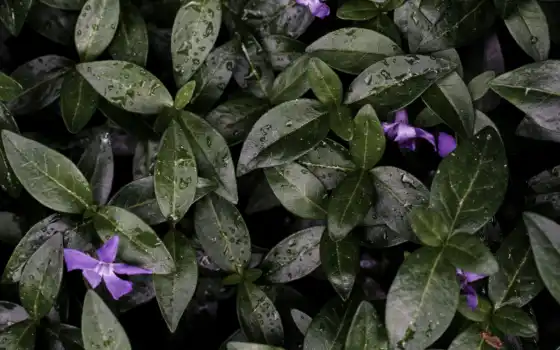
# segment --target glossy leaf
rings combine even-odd
[[[458,335],[452,342],[448,350],[470,350],[474,349],[481,350],[490,350],[495,349],[488,344],[487,344],[481,334],[482,328],[477,324],[473,324],[468,328]]]
[[[379,14],[379,10],[375,3],[370,1],[364,0],[352,0],[345,3],[337,9],[336,16],[339,18],[345,20],[352,20],[361,21],[368,20],[373,18]]]
[[[36,326],[35,322],[29,321],[24,321],[11,326],[5,330],[0,333],[0,345],[3,349],[10,350],[32,350],[35,348]]]
[[[328,114],[329,122],[331,130],[339,137],[344,140],[349,141],[353,138],[354,127],[352,111],[348,106],[342,105],[336,105],[331,107]]]
[[[29,11],[33,3],[33,0],[23,0],[21,1],[5,1],[0,8],[0,20],[8,30],[13,36],[18,36],[23,26]]]
[[[506,17],[504,21],[510,33],[519,46],[530,56],[536,61],[547,60],[550,48],[550,43],[549,30],[545,14],[540,6],[538,1],[534,0],[519,1],[510,15]]]
[[[388,349],[387,339],[383,324],[373,306],[368,301],[362,301],[353,317],[346,340],[345,347],[346,350],[375,350]]]
[[[492,253],[478,237],[463,233],[455,235],[448,240],[447,241],[444,250],[444,257],[456,267],[469,272],[486,275],[491,275],[495,273],[499,270],[498,264]]]
[[[460,298],[458,308],[458,312],[466,318],[472,321],[477,322],[485,322],[489,320],[491,315],[493,311],[493,307],[491,302],[485,297],[481,295],[477,295],[477,306],[474,310],[469,306],[466,295],[460,295]]]
[[[436,247],[443,245],[445,243],[447,247],[446,241],[449,235],[451,234],[449,226],[445,219],[441,213],[428,207],[419,206],[412,209],[409,214],[409,218],[412,229],[421,242],[426,245]]]
[[[296,99],[302,96],[309,90],[310,86],[307,77],[307,72],[310,58],[306,55],[300,57],[293,62],[277,76],[270,90],[270,99],[273,104],[278,104]]]
[[[386,143],[383,128],[375,111],[371,105],[366,105],[359,110],[354,120],[354,128],[353,137],[350,143],[350,152],[355,164],[365,170],[373,168],[380,160],[385,150]]]
[[[131,182],[120,189],[111,199],[108,204],[109,205],[122,208],[134,214],[150,225],[155,225],[165,221],[166,217],[161,213],[155,194],[153,177],[149,176]]]
[[[65,75],[60,92],[60,108],[63,120],[69,132],[76,134],[84,128],[90,120],[97,109],[99,95],[82,76],[74,70]]]
[[[249,35],[245,37],[241,43],[241,52],[237,57],[234,68],[233,75],[235,80],[240,87],[256,97],[264,99],[269,97],[269,93],[274,80],[274,74],[272,67],[268,61],[268,57],[260,43],[254,36]]]
[[[127,61],[140,66],[145,66],[147,61],[148,51],[149,47],[148,42],[148,32],[146,24],[138,8],[128,1],[123,1],[121,4],[120,18],[117,30],[111,43],[108,48],[108,52],[114,60]]]
[[[193,79],[180,88],[176,94],[174,102],[174,108],[178,110],[183,110],[191,101],[196,87],[196,83]]]
[[[109,137],[108,135],[103,133],[96,136],[87,147],[81,157],[77,165],[84,175],[89,181],[92,190],[92,194],[94,202],[101,205],[106,204],[112,189],[114,174],[114,168],[113,153]]]
[[[522,309],[511,306],[504,306],[495,312],[492,316],[492,322],[495,327],[506,334],[511,335],[525,337],[534,337],[537,333],[537,323],[526,313]]]
[[[323,234],[320,243],[320,259],[322,268],[331,284],[340,297],[345,301],[349,298],[353,288],[359,268],[359,246],[358,242],[354,237],[350,235],[338,241],[334,241],[327,234]]]
[[[0,101],[8,101],[16,97],[23,91],[23,87],[15,80],[9,76],[1,72],[0,73]]]
[[[296,309],[290,309],[290,314],[297,328],[303,336],[304,335],[305,335],[312,321],[312,318],[308,315],[301,311]]]
[[[378,15],[369,21],[360,23],[360,27],[372,30],[386,36],[393,41],[400,47],[402,47],[402,43],[401,34],[399,30],[391,17],[387,14],[383,13],[379,13]]]
[[[338,75],[323,61],[317,58],[313,58],[309,60],[307,71],[307,79],[312,90],[318,100],[327,105],[332,105],[336,106],[342,104],[343,87]]]
[[[62,10],[51,7],[40,2],[35,1],[28,15],[26,22],[35,32],[56,43],[69,47],[74,46],[74,27],[80,12]],[[85,1],[79,0],[83,4]]]
[[[119,22],[120,6],[119,0],[88,0],[82,8],[75,27],[74,34],[76,48],[82,62],[94,61],[110,44],[116,31]]]
[[[289,64],[302,55],[305,50],[305,44],[295,39],[293,39],[287,36],[279,35],[271,35],[264,38],[262,42],[265,50],[267,51],[269,60],[274,70],[281,71],[285,69]]]
[[[22,186],[14,173],[9,163],[3,144],[0,144],[0,188],[14,198],[19,197]],[[0,102],[0,130],[6,129],[19,134],[19,129],[13,116],[7,107]]]
[[[473,101],[476,101],[484,97],[490,88],[489,84],[491,80],[495,78],[495,71],[485,71],[472,79],[468,84],[468,88],[471,95]]]

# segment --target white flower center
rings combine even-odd
[[[98,262],[100,263],[95,267],[94,271],[98,274],[102,276],[106,276],[114,274],[113,269],[113,267],[111,263],[102,262]]]

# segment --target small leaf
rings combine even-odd
[[[170,274],[174,267],[172,257],[152,228],[143,222],[140,218],[124,209],[112,206],[107,206],[100,209],[94,216],[93,221],[96,231],[102,240],[106,241],[115,235],[120,236],[119,255],[124,261],[130,262],[150,270],[155,274]]]
[[[196,254],[186,238],[178,231],[172,229],[164,238],[164,242],[175,263],[175,269],[170,275],[157,275],[153,276],[153,280],[156,297],[163,317],[170,331],[175,332],[182,316],[193,296],[197,285],[198,273],[198,267],[196,261]]]
[[[451,232],[447,222],[440,212],[427,207],[419,206],[411,210],[409,216],[410,223],[414,232],[423,244],[430,246],[437,247],[444,244]]]
[[[114,168],[113,153],[108,133],[97,134],[87,147],[81,157],[77,165],[84,175],[89,181],[91,187],[94,202],[103,206],[107,201],[112,189],[114,173]]]
[[[469,82],[468,87],[470,93],[473,101],[477,101],[484,97],[490,88],[489,82],[494,79],[496,74],[493,70],[489,70],[491,71],[486,71],[482,73],[475,77]]]
[[[11,326],[0,333],[0,345],[3,349],[10,350],[33,350],[35,347],[36,330],[36,326],[35,322],[29,321],[24,321]]]
[[[13,36],[18,36],[24,24],[29,11],[33,3],[33,0],[24,0],[18,1],[3,2],[3,4],[0,8],[0,20],[5,26],[8,30]]]
[[[358,112],[354,120],[354,128],[353,137],[350,143],[350,153],[355,163],[363,169],[368,170],[374,167],[382,157],[385,150],[385,138],[383,129],[375,111],[371,105],[364,105]]]
[[[346,2],[340,7],[338,9],[336,13],[337,17],[344,20],[349,20],[362,21],[371,19],[377,16],[380,12],[378,8],[375,3],[367,0],[351,0]]]
[[[84,63],[77,65],[76,68],[81,75],[87,80],[96,91],[111,103],[125,110],[133,113],[148,114],[156,114],[164,108],[173,106],[173,100],[170,94],[159,79],[143,68],[134,64],[123,61],[95,61],[97,62]]]
[[[108,47],[108,51],[114,60],[127,61],[140,66],[146,66],[149,47],[148,43],[148,32],[146,24],[138,8],[128,1],[122,1],[121,6],[120,17],[118,27],[113,39]]]
[[[134,214],[150,225],[154,225],[165,222],[166,218],[162,214],[159,208],[155,194],[153,177],[149,176],[131,182],[120,189],[111,199],[108,204],[109,205],[122,208]]]
[[[320,243],[320,259],[323,270],[334,289],[343,300],[348,300],[352,291],[359,268],[359,262],[360,258],[359,251],[359,245],[356,239],[352,235],[347,236],[341,240],[337,241],[332,240],[328,234],[323,234]]]
[[[330,108],[328,117],[331,130],[340,138],[346,141],[350,141],[353,137],[354,127],[352,110],[348,106],[342,105],[337,105]]]
[[[305,44],[295,39],[281,35],[270,35],[263,38],[262,43],[268,55],[268,57],[273,69],[277,71],[282,71],[295,60],[302,55],[305,50]]]
[[[75,134],[81,131],[88,123],[97,109],[97,105],[99,96],[92,86],[79,74],[74,70],[65,75],[60,93],[60,108],[63,120],[69,132]]]
[[[59,153],[35,141],[26,138],[7,130],[2,130],[3,145],[11,167],[25,189],[39,202],[55,211],[80,214],[93,204],[92,193],[89,185],[85,177],[71,161]]]
[[[444,250],[444,257],[456,267],[474,273],[486,275],[491,275],[495,273],[499,270],[498,264],[491,251],[482,243],[478,237],[464,233],[460,233],[453,236],[447,241]]]
[[[511,306],[504,306],[495,312],[492,316],[492,322],[495,327],[506,334],[514,336],[519,336],[529,338],[537,335],[537,323],[526,313],[522,309]]]
[[[7,101],[11,100],[15,98],[23,92],[23,87],[15,80],[4,73],[0,72],[0,101]]]
[[[200,199],[196,204],[194,215],[194,224],[197,236],[204,250],[211,260],[222,269],[231,272],[236,272],[240,273],[248,264],[251,257],[251,242],[248,230],[244,221],[241,215],[235,206],[223,198],[213,194],[210,194]]]
[[[321,60],[317,58],[310,58],[307,70],[307,76],[310,86],[318,100],[327,105],[332,105],[336,106],[342,104],[343,87],[338,75],[325,63]]]
[[[187,83],[180,88],[176,95],[174,103],[174,108],[178,110],[181,110],[185,108],[191,101],[196,85],[196,81],[192,80]]]
[[[309,89],[310,87],[306,72],[308,71],[309,56],[305,55],[300,57],[293,62],[277,76],[270,90],[269,96],[271,101],[274,105],[293,100],[298,98],[305,94]]]
[[[452,342],[448,350],[470,350],[474,349],[481,350],[491,350],[496,349],[487,344],[481,334],[483,330],[479,324],[473,324],[468,328],[458,335]]]
[[[98,295],[91,288],[86,294],[83,306],[81,321],[82,332],[82,336],[85,350],[131,350],[132,348],[124,329],[108,307]]]
[[[270,283],[287,283],[304,277],[314,271],[321,263],[319,253],[319,245],[325,226],[315,226],[293,233],[277,244],[268,252],[261,263],[261,267],[264,271],[264,276]]]
[[[94,61],[110,44],[116,31],[119,22],[120,6],[119,0],[88,0],[82,8],[74,30],[76,48],[82,62]]]
[[[519,1],[517,5],[513,11],[504,21],[510,33],[519,46],[530,56],[536,61],[542,61],[548,58],[550,47],[550,41],[549,30],[546,16],[539,4],[538,0],[530,0],[528,1]]]
[[[23,269],[19,286],[19,293],[21,301],[23,305],[29,313],[31,317],[37,321],[49,313],[58,295],[62,280],[63,268],[63,242],[61,234],[56,234],[44,243],[29,259]]]
[[[388,349],[387,337],[384,328],[383,323],[379,318],[376,311],[372,305],[366,301],[362,301],[355,313],[347,335],[345,346],[345,350],[375,350]]]

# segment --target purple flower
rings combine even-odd
[[[132,282],[120,279],[115,273],[126,275],[151,274],[150,270],[132,266],[122,263],[114,263],[118,248],[119,240],[119,236],[114,236],[104,244],[101,248],[97,250],[98,260],[87,255],[80,251],[72,249],[64,249],[64,258],[69,272],[77,269],[81,270],[84,277],[94,289],[97,287],[103,279],[107,288],[116,301],[122,296],[132,291]]]
[[[443,132],[438,133],[437,139],[430,133],[420,128],[411,126],[408,122],[408,116],[406,110],[402,109],[396,113],[395,121],[392,123],[383,123],[384,131],[389,139],[398,143],[399,147],[404,149],[415,150],[417,139],[423,139],[429,142],[438,152],[441,157],[445,157],[456,148],[456,140],[450,135]]]
[[[299,5],[307,6],[311,12],[313,16],[315,16],[319,18],[324,18],[330,14],[330,9],[328,5],[319,0],[296,0],[296,3],[301,4]]]
[[[456,273],[460,280],[461,285],[461,289],[466,296],[467,301],[467,305],[474,311],[478,304],[478,298],[475,289],[469,284],[473,282],[482,279],[488,276],[469,272],[466,272],[461,269],[457,268]]]

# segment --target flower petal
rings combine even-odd
[[[438,134],[437,145],[438,152],[441,157],[445,157],[449,154],[454,151],[457,145],[454,137],[444,132],[441,132]]]
[[[466,295],[467,304],[471,310],[475,310],[478,304],[478,298],[475,290],[471,286],[467,286],[465,289]]]
[[[76,269],[85,270],[90,270],[95,268],[99,263],[99,261],[84,253],[80,251],[66,248],[64,251],[64,259],[66,263],[68,272]]]
[[[436,147],[435,139],[433,135],[430,133],[420,128],[415,128],[417,138],[421,138],[426,140],[432,144],[432,146]]]
[[[151,270],[138,267],[129,265],[122,263],[114,263],[116,264],[112,264],[113,270],[116,273],[126,275],[131,275],[148,274],[152,274]]]
[[[470,272],[464,272],[465,280],[470,283],[484,278],[488,276],[486,275],[478,274]]]
[[[132,282],[121,279],[114,274],[103,275],[103,279],[105,282],[106,286],[113,298],[113,299],[117,300],[124,295],[129,294],[132,290]]]
[[[320,5],[311,10],[314,16],[322,19],[326,17],[330,14],[330,10],[329,6],[323,3],[320,4]]]
[[[102,279],[102,276],[96,272],[92,270],[83,270],[82,273],[84,277],[88,282],[92,288],[96,288],[100,283]]]
[[[404,142],[417,137],[416,128],[407,124],[398,124],[396,128],[396,135],[393,140],[400,143]]]
[[[394,140],[394,139],[397,135],[397,125],[398,127],[399,123],[391,123],[383,122],[382,124],[384,131],[384,132],[390,140]]]
[[[117,254],[119,241],[119,236],[115,235],[105,243],[102,247],[97,250],[97,253],[101,261],[105,262],[110,263],[114,262],[115,259]]]
[[[401,123],[408,124],[408,115],[406,109],[402,109],[402,110],[397,111],[395,117],[395,122],[397,123]]]

